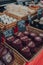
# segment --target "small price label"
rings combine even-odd
[[[3,32],[3,33],[5,36],[6,37],[12,36],[13,35],[13,31],[14,30],[10,29]]]

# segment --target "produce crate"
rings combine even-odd
[[[37,53],[33,55],[33,57],[29,60],[24,57],[20,52],[18,52],[16,49],[10,46],[10,45],[5,42],[5,45],[6,45],[11,48],[12,50],[14,50],[15,53],[18,54],[16,55],[17,58],[17,55],[19,56],[20,58],[18,58],[20,62],[20,58],[23,60],[20,63],[22,63],[23,62],[24,63],[24,62],[27,62],[33,60],[35,58],[35,56],[37,56],[37,54],[40,52],[40,50],[43,48],[43,45],[38,48],[37,48]],[[38,35],[39,33],[43,33],[43,31],[40,30],[38,29],[35,29],[30,26],[28,26],[27,30],[31,32],[31,31],[37,33]],[[25,61],[23,62],[23,61]]]
[[[4,29],[8,29],[16,26],[16,24],[18,20],[15,18],[16,20],[16,21],[9,24],[6,24],[0,23],[0,27]],[[11,17],[13,16],[10,16],[7,14],[3,12],[4,13],[0,13],[0,15],[4,15],[5,14],[10,17]],[[14,17],[13,17],[13,18],[14,18]]]

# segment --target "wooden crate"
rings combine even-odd
[[[8,48],[14,52],[15,60],[11,65],[13,65],[15,62],[19,65],[23,65],[27,62],[29,61],[29,62],[33,60],[40,52],[43,48],[43,47],[39,50],[38,50],[37,54],[36,54],[29,60],[28,60],[23,56],[16,50],[6,43],[4,45],[8,47]]]
[[[8,29],[16,26],[18,20],[9,24],[6,24],[0,23],[0,28],[3,29],[1,28],[6,29]],[[10,17],[12,17],[12,16],[9,15],[3,12],[4,13],[0,13],[0,15],[6,14],[7,15]],[[15,18],[15,19],[16,19],[17,18]],[[13,18],[14,18],[14,17],[13,17]]]
[[[28,19],[28,15],[21,16],[21,17],[14,14],[10,13],[6,10],[4,13],[15,18],[19,21],[20,20],[27,20]]]
[[[5,45],[9,47],[11,50],[12,48],[12,52],[13,50],[16,56],[17,62],[21,63],[19,64],[22,65],[27,62],[32,60],[36,57],[34,56],[38,56],[36,55],[41,51],[39,50],[43,49],[43,46],[39,46],[41,47],[36,50],[38,50],[36,54],[29,60],[27,59],[23,56],[16,50],[10,46],[10,45],[5,42]],[[43,31],[42,31],[38,29],[36,29],[30,26],[26,26],[29,27],[27,29],[30,33],[31,31],[36,33],[38,33],[36,34],[43,33]]]

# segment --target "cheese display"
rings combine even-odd
[[[17,19],[9,16],[5,14],[1,14],[3,15],[0,15],[0,23],[2,24],[7,28],[14,27],[16,25]]]

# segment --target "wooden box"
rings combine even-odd
[[[20,65],[22,65],[26,62],[33,60],[35,57],[36,55],[37,57],[37,55],[43,47],[43,45],[41,46],[39,46],[41,47],[36,50],[38,50],[36,54],[29,60],[27,59],[23,56],[16,50],[10,46],[10,45],[5,42],[5,45],[12,49],[16,54],[17,61],[21,63]],[[38,29],[36,29],[30,26],[27,26],[27,30],[30,31],[37,33],[37,34],[42,33],[43,33],[43,31],[42,31]]]
[[[1,21],[0,25],[0,28],[3,29],[8,29],[16,26],[18,20],[15,18],[16,20],[16,21],[9,24],[3,24]],[[4,13],[0,13],[0,15],[4,15],[5,14],[10,17],[12,17],[12,16],[9,15],[3,12]],[[14,18],[14,17],[13,17],[13,18]]]

